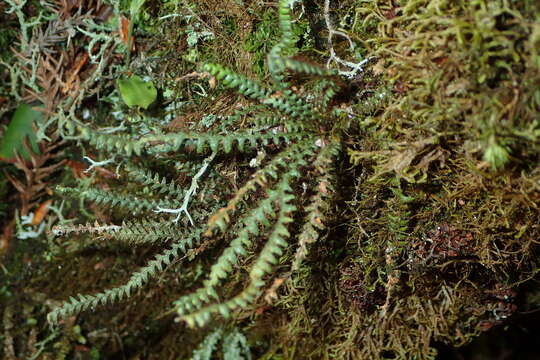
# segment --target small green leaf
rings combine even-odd
[[[121,79],[118,80],[118,84],[121,96],[125,103],[130,107],[135,106],[139,106],[145,109],[154,102],[157,96],[157,91],[152,82],[143,80],[138,76],[134,75],[129,78]]]
[[[33,152],[37,154],[40,152],[37,143],[35,133],[32,126],[35,121],[38,122],[42,120],[42,113],[34,110],[28,105],[22,104],[19,105],[10,122],[2,139],[0,139],[0,159],[9,160],[7,161],[14,160],[15,153],[19,153],[25,159],[30,160],[30,155],[24,145],[24,139],[28,138],[30,146]]]

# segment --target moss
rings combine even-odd
[[[356,14],[351,27],[353,38],[366,46],[377,59],[370,76],[381,79],[391,90],[387,103],[366,112],[365,105],[374,94],[357,94],[350,108],[355,112],[369,115],[359,121],[360,134],[350,146],[350,159],[356,166],[356,188],[347,200],[350,227],[346,235],[329,233],[329,239],[344,236],[346,240],[334,243],[346,256],[333,266],[328,265],[327,252],[311,259],[311,272],[297,280],[299,288],[308,287],[311,295],[300,296],[292,289],[282,304],[305,304],[292,310],[287,307],[292,326],[280,329],[284,340],[292,333],[316,351],[305,358],[434,358],[437,354],[432,344],[441,342],[455,346],[467,344],[481,332],[502,323],[517,310],[516,295],[522,284],[537,273],[538,201],[539,161],[537,113],[540,109],[534,99],[540,79],[535,48],[538,6],[534,1],[511,5],[502,1],[480,2],[456,1],[404,1],[398,6],[386,1],[357,1],[354,7],[340,11],[348,14],[353,8]]]

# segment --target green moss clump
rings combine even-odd
[[[346,359],[399,358],[433,359],[437,356],[436,343],[460,346],[467,344],[482,332],[503,323],[517,310],[516,297],[523,288],[522,284],[536,275],[540,216],[538,212],[540,168],[539,94],[538,33],[540,5],[533,1],[510,3],[502,1],[403,1],[398,4],[382,1],[358,1],[349,9],[334,9],[337,15],[355,14],[349,25],[351,38],[365,46],[376,59],[375,64],[359,81],[364,88],[354,96],[351,111],[365,116],[357,119],[360,135],[353,140],[349,149],[350,161],[355,164],[355,187],[343,201],[349,211],[337,216],[335,230],[327,234],[329,240],[309,259],[311,268],[293,281],[290,293],[279,303],[289,314],[275,316],[291,324],[280,327],[282,346],[276,345],[276,353],[287,353],[296,346],[309,349],[305,358],[323,358],[327,356]],[[352,219],[347,229],[343,230],[344,215]],[[294,288],[310,289],[300,294]],[[382,103],[375,95],[385,94]]]

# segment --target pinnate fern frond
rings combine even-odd
[[[306,141],[294,144],[277,155],[267,165],[255,172],[250,180],[245,183],[242,187],[235,192],[234,196],[225,207],[218,210],[208,221],[208,227],[205,235],[210,236],[218,229],[222,232],[226,231],[230,218],[230,214],[235,211],[238,203],[248,194],[256,190],[258,186],[265,187],[270,179],[277,179],[281,170],[291,168],[290,164],[292,163],[296,166],[300,166],[304,162],[304,158],[312,155],[315,151],[315,144],[311,141]]]
[[[133,213],[148,212],[154,210],[157,208],[174,208],[180,206],[180,202],[175,200],[161,199],[152,200],[131,195],[121,195],[116,193],[95,188],[90,188],[86,189],[61,187],[59,185],[56,189],[59,193],[90,200],[98,204],[106,205],[111,208],[118,207],[128,210],[135,212]]]
[[[292,189],[290,185],[292,178],[297,177],[296,172],[292,171],[283,175],[279,184],[275,191],[279,194],[278,201],[279,210],[276,221],[265,245],[254,264],[249,274],[249,284],[242,292],[231,299],[224,302],[206,306],[194,312],[186,314],[184,308],[177,309],[181,319],[187,322],[188,326],[202,326],[208,322],[214,314],[220,314],[224,317],[229,317],[232,311],[245,307],[254,302],[261,292],[262,287],[265,285],[264,276],[271,273],[274,265],[278,262],[279,258],[283,253],[284,248],[288,245],[286,239],[290,237],[290,233],[287,229],[287,225],[293,221],[292,216],[296,208],[291,202],[296,198],[292,194]]]
[[[279,57],[274,60],[282,63],[282,67],[293,71],[299,73],[303,73],[308,75],[323,76],[329,76],[336,75],[335,71],[323,68],[319,66],[308,63],[303,61],[299,61],[292,58],[283,57]]]
[[[92,295],[85,295],[79,294],[76,298],[71,296],[69,301],[65,302],[48,314],[48,322],[55,325],[61,319],[78,314],[82,311],[89,309],[95,309],[97,306],[115,303],[125,298],[129,298],[138,289],[147,283],[149,279],[158,275],[169,265],[187,251],[200,244],[201,240],[201,230],[196,230],[191,233],[184,235],[178,240],[172,244],[170,248],[158,255],[144,267],[133,273],[126,284]]]
[[[329,204],[333,189],[333,176],[331,170],[333,159],[337,154],[338,150],[338,146],[337,142],[333,142],[322,149],[315,160],[314,165],[315,169],[319,174],[316,179],[316,183],[315,194],[311,197],[309,205],[305,209],[307,213],[305,221],[301,231],[298,236],[299,244],[292,266],[292,271],[297,270],[307,255],[308,251],[308,245],[317,241],[319,237],[319,231],[324,229],[324,222],[325,216],[328,212]]]
[[[159,174],[146,169],[142,169],[134,166],[127,166],[128,177],[141,184],[147,186],[152,190],[160,194],[164,194],[169,197],[176,199],[181,199],[185,195],[186,191],[177,184],[171,181],[169,181],[164,177]]]
[[[218,342],[221,342],[222,346],[222,356],[223,360],[251,360],[251,353],[248,342],[245,336],[236,329],[229,330],[227,331],[222,328],[217,328],[207,335],[203,341],[199,345],[192,355],[191,360],[210,360],[216,355]]]
[[[308,133],[274,133],[270,132],[262,133],[255,133],[251,131],[239,131],[232,134],[225,135],[215,134],[210,134],[190,135],[179,133],[148,136],[138,141],[152,146],[148,150],[149,153],[159,153],[176,151],[189,146],[194,148],[198,154],[209,151],[229,153],[234,149],[240,152],[250,151],[261,146],[266,146],[270,144],[282,145],[308,137]]]
[[[234,331],[229,333],[224,337],[223,342],[222,348],[223,356],[223,360],[251,360],[251,353],[248,342],[246,338],[243,334],[238,331]]]
[[[288,115],[303,118],[312,114],[310,105],[306,101],[290,90],[284,90],[277,96],[272,95],[273,91],[262,86],[254,81],[237,74],[231,70],[216,64],[205,64],[203,68],[208,72],[223,82],[225,86],[236,89],[242,94],[248,97],[259,100],[263,103],[283,112]]]
[[[179,233],[183,232],[184,227],[166,220],[155,220],[141,219],[133,221],[124,221],[121,225],[107,224],[99,224],[97,221],[93,224],[65,225],[57,225],[53,227],[51,232],[56,236],[65,236],[71,234],[79,234],[88,233],[97,234],[99,238],[103,238],[131,244],[150,244],[160,242],[164,243],[176,239]]]
[[[167,242],[178,238],[179,234],[186,230],[184,226],[165,220],[152,220],[142,219],[140,220],[123,222],[118,231],[111,234],[112,238],[119,241],[132,244],[142,244],[162,242]]]
[[[275,191],[269,190],[268,197],[260,201],[256,207],[242,217],[241,221],[243,225],[237,235],[213,265],[203,287],[193,293],[183,297],[176,302],[177,312],[182,313],[191,312],[201,307],[212,298],[217,300],[217,294],[216,287],[230,275],[240,258],[247,254],[247,248],[252,246],[254,238],[264,233],[266,229],[270,227],[272,222],[277,216],[274,205],[284,193],[279,191]],[[279,190],[284,187],[283,181],[289,181],[286,178],[276,185]]]
[[[338,91],[338,87],[335,82],[328,80],[324,79],[318,83],[317,88],[316,86],[315,92],[321,93],[321,102],[320,106],[322,111],[325,111],[331,100]]]
[[[264,99],[270,96],[272,92],[271,90],[261,85],[254,81],[236,73],[233,71],[221,65],[209,63],[203,66],[203,70],[209,73],[217,79],[223,82],[224,85],[230,88],[237,89],[239,93],[240,93],[247,97],[259,100]]]
[[[130,156],[134,153],[137,155],[141,155],[143,148],[138,142],[134,140],[133,136],[125,134],[111,134],[95,132],[89,127],[81,125],[77,125],[76,128],[78,129],[81,139],[87,141],[97,149],[104,150],[111,152],[119,152]]]
[[[290,85],[284,81],[283,73],[285,69],[284,63],[281,61],[283,50],[294,48],[294,39],[292,25],[292,19],[290,6],[292,6],[292,1],[288,0],[281,0],[279,3],[278,14],[279,12],[279,26],[281,34],[281,37],[279,41],[271,50],[267,57],[268,68],[271,76],[277,86],[283,89]]]
[[[199,345],[197,349],[193,352],[191,360],[211,360],[212,356],[216,349],[218,344],[222,337],[223,331],[220,327],[207,335],[204,339]]]
[[[265,146],[271,143],[278,145],[289,143],[307,137],[307,133],[300,132],[296,133],[274,133],[270,132],[262,133],[254,133],[248,130],[244,131],[238,131],[233,134],[189,133],[181,132],[166,134],[152,134],[139,137],[138,139],[131,136],[118,134],[92,134],[89,128],[84,127],[80,127],[81,134],[81,138],[87,140],[98,149],[125,155],[130,156],[134,153],[138,155],[143,153],[154,154],[170,152],[188,148],[192,148],[198,153],[203,153],[208,151],[229,153],[234,149],[241,152],[250,151],[261,145]]]
[[[77,235],[84,233],[92,233],[100,235],[104,235],[107,237],[112,238],[112,234],[118,232],[121,228],[121,226],[110,224],[100,224],[96,221],[94,224],[62,225],[57,225],[52,228],[51,231],[55,236],[61,236],[73,234]]]

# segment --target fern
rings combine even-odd
[[[306,220],[298,237],[299,245],[292,266],[293,271],[298,269],[306,256],[308,251],[308,244],[316,242],[319,237],[319,231],[324,229],[324,222],[325,214],[329,212],[329,198],[331,198],[333,178],[331,171],[331,167],[333,162],[333,158],[337,155],[339,148],[333,144],[333,146],[328,146],[320,152],[314,162],[314,166],[319,175],[316,179],[316,193],[311,197],[309,205],[305,209],[307,213]]]
[[[189,295],[182,298],[175,303],[179,314],[185,314],[201,307],[212,298],[217,299],[216,287],[220,284],[222,280],[226,279],[238,261],[240,256],[245,256],[247,253],[247,247],[252,245],[252,238],[261,234],[267,228],[271,226],[270,221],[275,219],[279,216],[273,208],[274,204],[280,201],[287,196],[284,189],[288,188],[288,183],[291,177],[286,175],[282,179],[277,185],[275,190],[267,192],[268,197],[260,202],[259,205],[243,217],[243,228],[239,231],[238,235],[225,250],[212,267],[209,275],[204,287]]]
[[[81,198],[95,202],[97,204],[101,204],[111,208],[116,207],[120,207],[135,212],[133,213],[148,212],[154,210],[157,208],[173,208],[180,205],[179,201],[163,199],[156,200],[143,198],[131,195],[122,195],[99,189],[93,188],[86,189],[76,188],[57,187],[56,190],[61,194],[65,194]]]
[[[212,201],[204,198],[193,207],[196,221],[187,227],[150,217],[125,221],[120,225],[86,225],[56,228],[57,234],[88,232],[96,233],[99,237],[137,245],[168,242],[170,247],[133,275],[126,284],[95,295],[80,295],[67,301],[48,316],[51,323],[84,310],[127,298],[189,250],[219,238],[229,239],[221,253],[207,272],[204,280],[198,289],[178,299],[173,306],[179,318],[191,326],[203,326],[218,315],[227,318],[236,311],[248,308],[258,300],[280,259],[296,237],[300,241],[292,269],[298,268],[307,254],[308,246],[318,239],[332,195],[333,165],[340,150],[340,123],[327,108],[338,88],[330,76],[332,71],[282,56],[294,47],[289,0],[281,0],[279,6],[279,26],[282,37],[268,55],[268,65],[273,85],[261,84],[217,64],[205,64],[201,69],[218,80],[223,85],[258,103],[228,116],[218,116],[220,124],[205,132],[150,133],[141,136],[96,132],[84,125],[71,123],[71,128],[80,132],[79,136],[98,149],[126,157],[136,155],[150,158],[180,155],[185,162],[196,163],[198,158],[193,154],[210,155],[200,168],[203,172],[212,159],[227,161],[224,154],[260,151],[266,148],[273,158],[256,170],[247,181],[230,195],[228,200],[221,199],[222,207],[207,216]],[[156,210],[187,211],[187,203],[195,192],[199,181],[203,181],[200,171],[192,176],[191,186],[180,186],[161,175],[128,163],[126,167],[127,178],[141,184],[153,196],[137,196],[111,193],[91,188],[59,189],[61,193],[79,197],[112,207],[121,207],[135,213],[155,214]],[[233,296],[222,286],[258,247],[263,244],[262,248],[249,264],[247,281],[242,290]],[[316,79],[315,95],[307,95],[293,91],[285,80],[287,70],[308,74]],[[205,340],[200,351],[193,358],[208,359],[222,334],[217,332]],[[227,359],[238,358],[242,348],[247,348],[245,338],[231,335]],[[298,186],[301,181],[311,184],[309,204],[305,208]],[[300,209],[306,216],[303,225],[292,227],[293,219]],[[307,174],[314,174],[313,182],[305,179]],[[215,182],[216,178],[208,178],[209,183]]]
[[[94,295],[85,295],[79,294],[77,298],[71,297],[69,301],[58,307],[48,314],[48,321],[52,323],[57,323],[59,318],[65,318],[76,314],[87,309],[94,309],[99,305],[104,305],[108,303],[112,303],[130,297],[134,291],[140,288],[149,281],[150,278],[156,276],[188,250],[200,244],[201,235],[199,231],[195,231],[172,244],[171,248],[158,255],[144,267],[132,274],[128,282],[123,285],[105,291]]]
[[[127,166],[128,177],[141,184],[149,187],[151,190],[156,191],[160,194],[165,194],[169,196],[177,199],[181,198],[185,195],[186,191],[173,182],[167,181],[165,177],[161,177],[160,175],[149,170],[142,169],[132,166]]]
[[[222,342],[222,350],[223,360],[251,360],[251,352],[246,337],[236,329],[229,331],[228,332],[221,328],[217,328],[205,337],[205,338],[194,352],[193,352],[191,360],[208,360],[212,359],[212,355],[216,353],[217,346],[220,341]]]
[[[267,274],[271,273],[273,265],[275,265],[287,244],[286,240],[290,235],[287,229],[287,224],[292,222],[292,214],[297,208],[290,203],[295,197],[290,193],[292,189],[289,184],[290,179],[297,174],[291,172],[285,175],[276,190],[278,202],[280,209],[273,230],[269,236],[267,242],[249,273],[250,280],[248,285],[242,292],[231,299],[224,302],[204,307],[198,311],[184,314],[185,308],[184,303],[181,299],[179,304],[177,304],[178,312],[185,321],[191,326],[202,326],[208,322],[213,314],[220,314],[225,317],[230,316],[231,312],[239,308],[245,308],[249,304],[253,303],[260,294],[262,288],[265,284],[263,277]],[[201,306],[200,300],[195,297],[191,297],[194,307],[197,308]]]

